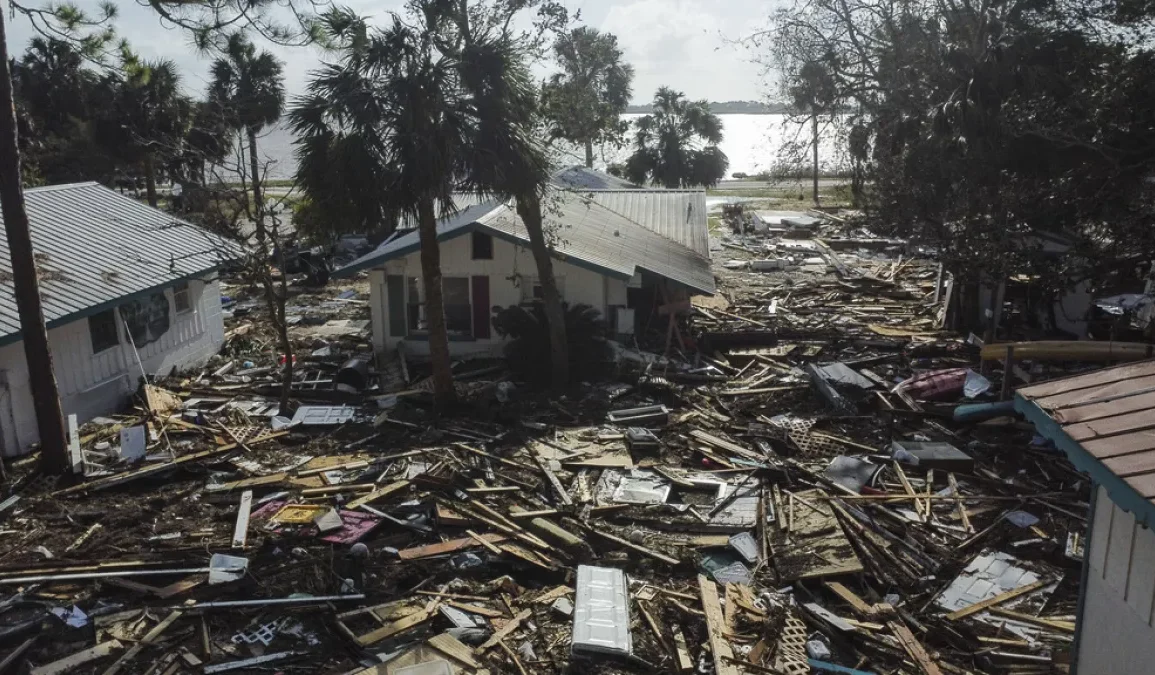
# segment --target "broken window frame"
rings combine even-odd
[[[119,346],[120,342],[115,309],[108,309],[88,317],[88,327],[90,335],[90,341],[93,351],[93,355],[97,355]]]

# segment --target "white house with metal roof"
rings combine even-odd
[[[598,309],[616,333],[630,333],[656,316],[657,307],[686,301],[692,295],[713,295],[715,284],[708,251],[708,226],[704,190],[625,189],[614,183],[612,189],[589,189],[582,180],[575,189],[556,189],[547,200],[545,224],[555,255],[554,273],[564,300],[571,305],[586,304]],[[512,204],[490,202],[468,206],[438,222],[444,299],[452,353],[456,355],[499,353],[503,340],[492,331],[493,308],[531,303],[540,298],[540,287],[527,233]],[[398,233],[376,249],[334,273],[341,278],[369,269],[373,339],[377,353],[387,354],[404,345],[406,355],[428,355],[418,232],[411,230]],[[573,185],[572,181],[555,179],[555,184]],[[564,172],[572,180],[575,169]]]
[[[25,193],[53,364],[65,415],[76,414],[80,422],[121,409],[140,383],[141,373],[162,374],[203,363],[220,349],[224,335],[217,270],[223,260],[236,254],[235,244],[93,182],[29,189]],[[39,439],[13,288],[8,242],[0,241],[0,447],[6,457],[21,454]]]

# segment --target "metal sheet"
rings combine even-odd
[[[44,317],[50,328],[89,315],[130,295],[164,287],[218,267],[224,258],[237,256],[240,252],[238,245],[96,183],[82,183],[25,190],[32,242],[37,257]],[[7,241],[0,241],[0,339],[17,337],[20,329],[12,288],[10,258]]]
[[[626,656],[633,650],[629,626],[628,591],[625,574],[619,569],[580,565],[577,572],[576,597],[574,613],[572,650],[575,655],[586,653]]]
[[[293,417],[293,423],[308,426],[337,425],[345,423],[352,419],[356,412],[355,408],[348,406],[300,406]]]

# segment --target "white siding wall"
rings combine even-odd
[[[1100,486],[1096,494],[1095,517],[1086,562],[1088,573],[1083,612],[1079,629],[1078,675],[1148,675],[1155,661],[1155,626],[1152,609],[1155,604],[1155,532],[1137,523],[1133,515],[1117,507],[1110,499],[1107,491]]]
[[[140,368],[122,323],[118,322],[120,345],[93,355],[88,319],[81,319],[48,331],[54,369],[65,415],[76,414],[81,422],[120,409],[139,384]],[[166,290],[172,315],[169,330],[159,339],[140,349],[140,358],[146,373],[164,375],[178,368],[189,367],[206,361],[219,350],[224,338],[219,286],[215,279],[209,282],[189,281],[191,311],[175,314],[171,288]],[[20,454],[39,439],[22,342],[0,347],[0,429],[5,456]],[[9,390],[6,399],[3,385],[6,381]]]
[[[489,260],[472,260],[472,237],[467,234],[441,243],[441,257],[443,276],[450,277],[488,276],[489,280],[490,306],[506,306],[519,304],[522,300],[522,289],[514,278],[535,278],[538,273],[530,250],[495,237],[493,243],[493,258]],[[421,278],[420,252],[414,252],[408,256],[386,263],[384,269],[375,269],[370,272],[372,326],[374,347],[379,352],[392,351],[404,339],[407,354],[424,355],[428,353],[428,342],[389,336],[386,275]],[[588,304],[598,309],[606,320],[613,318],[605,316],[607,304],[625,305],[626,281],[608,278],[594,271],[554,259],[554,272],[563,290],[563,298],[570,304]],[[451,340],[450,347],[454,355],[477,353],[498,354],[504,341],[491,330],[491,338],[466,341]]]

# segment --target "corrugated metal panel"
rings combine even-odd
[[[605,273],[628,279],[639,269],[675,281],[699,292],[713,294],[715,286],[709,258],[599,204],[582,193],[559,192],[560,198],[546,206],[545,227],[554,240],[558,257],[586,263]],[[450,218],[441,221],[438,226],[439,240],[447,240],[477,227],[528,246],[528,234],[514,210],[506,206],[490,204],[470,207]],[[383,244],[377,249],[337,271],[336,276],[348,276],[355,272],[408,254],[419,249],[418,232],[408,232]]]
[[[239,251],[235,244],[95,183],[86,183],[25,190],[34,250],[37,258],[44,315],[48,325],[58,325],[130,295],[172,283],[212,269]],[[6,239],[0,242],[0,339],[19,333],[19,321],[13,292],[11,263]]]
[[[708,226],[708,215],[704,190],[600,190],[583,193],[597,203],[647,228],[704,256],[709,257]]]

